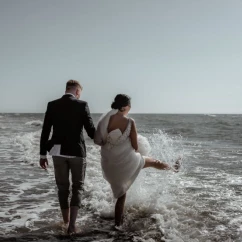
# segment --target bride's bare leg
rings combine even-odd
[[[124,195],[118,198],[115,206],[115,224],[116,226],[120,226],[121,225],[123,221],[123,217],[124,207],[126,196],[126,192]]]
[[[180,163],[181,158],[177,158],[179,159],[176,161],[174,166],[171,166],[164,162],[154,159],[150,157],[145,157],[145,164],[143,168],[151,167],[161,170],[171,170],[175,172],[178,172],[181,164]]]

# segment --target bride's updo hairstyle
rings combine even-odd
[[[112,109],[117,109],[122,112],[123,111],[124,111],[123,107],[130,106],[131,106],[131,98],[127,95],[123,94],[119,94],[115,97],[114,101],[111,106]]]

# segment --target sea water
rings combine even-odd
[[[210,115],[134,114],[129,115],[135,119],[139,135],[140,150],[145,154],[166,162],[172,165],[179,156],[183,156],[183,163],[180,172],[162,171],[151,168],[143,169],[127,194],[124,224],[120,231],[114,230],[114,206],[115,202],[109,185],[103,178],[100,163],[100,148],[93,144],[92,140],[86,136],[87,154],[87,166],[85,184],[85,190],[82,200],[82,205],[77,222],[78,229],[82,235],[77,241],[151,241],[183,242],[242,241],[242,138],[241,115]],[[38,165],[39,159],[39,142],[44,114],[0,114],[0,241],[7,241],[14,237],[19,238],[23,241],[35,240],[40,241],[58,241],[59,237],[65,234],[61,219],[51,157],[49,157],[49,167],[47,171],[42,170]],[[100,115],[92,114],[95,124]],[[62,241],[69,241],[68,238],[62,237]]]

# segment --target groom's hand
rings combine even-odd
[[[45,157],[45,159],[41,158],[40,159],[39,163],[41,167],[42,168],[46,170],[48,165],[48,161]]]

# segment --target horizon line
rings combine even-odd
[[[189,115],[191,114],[195,114],[200,115],[198,114],[207,115],[242,115],[242,113],[206,113],[208,112],[204,113],[185,113],[187,112],[181,113],[167,113],[163,112],[165,113],[159,112],[160,113],[152,112],[153,113],[143,112],[144,113],[140,112],[130,112],[132,113],[128,113],[132,115],[133,114],[172,114],[170,115],[175,114],[185,114]],[[0,114],[45,114],[45,112],[0,112]],[[103,114],[103,112],[91,112],[91,114]]]

